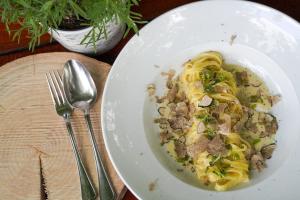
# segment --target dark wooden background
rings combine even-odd
[[[29,55],[46,52],[61,52],[68,51],[58,43],[56,41],[50,42],[49,39],[50,39],[49,35],[44,35],[41,39],[41,43],[34,52],[30,52],[27,47],[28,39],[26,32],[23,33],[21,40],[19,44],[17,42],[11,41],[10,36],[6,33],[4,25],[0,23],[0,66],[15,59]],[[156,17],[169,10],[179,6],[187,3],[194,2],[193,0],[142,0],[139,7],[135,7],[134,10],[140,12],[143,16],[144,20],[151,21]],[[283,12],[297,20],[299,23],[300,19],[300,0],[255,0],[255,2],[261,3],[267,5]],[[101,55],[90,55],[90,56],[102,61],[112,64],[121,50],[133,34],[131,33],[126,38],[122,39],[118,45],[113,49],[106,53]],[[127,192],[123,200],[136,200],[132,193]],[[10,26],[13,28],[17,28],[18,27],[17,23]]]

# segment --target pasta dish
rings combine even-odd
[[[225,63],[220,52],[209,51],[201,54],[183,64],[183,71],[176,77],[174,69],[162,74],[167,77],[165,96],[155,97],[158,107],[159,117],[153,121],[160,126],[160,139],[161,143],[169,154],[187,169],[193,172],[203,184],[211,187],[218,191],[224,191],[250,180],[250,170],[256,170],[261,171],[266,165],[266,159],[271,158],[275,145],[275,136],[278,126],[276,117],[270,113],[272,106],[279,101],[279,95],[271,95],[265,84],[258,76],[248,69],[235,65]]]

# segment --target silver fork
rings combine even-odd
[[[56,111],[58,115],[63,117],[68,131],[75,156],[77,163],[78,170],[80,179],[81,188],[82,200],[94,200],[96,197],[96,193],[94,188],[87,173],[80,156],[76,141],[71,124],[70,117],[73,110],[69,103],[67,102],[63,89],[63,84],[61,76],[59,72],[58,71],[54,71],[52,72],[46,73],[46,77],[50,92]]]

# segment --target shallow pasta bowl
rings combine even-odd
[[[299,143],[300,127],[298,116],[300,109],[298,97],[300,93],[300,81],[297,77],[300,60],[300,27],[299,23],[282,13],[271,8],[259,4],[243,1],[203,1],[190,4],[177,8],[166,13],[154,20],[142,29],[139,36],[134,36],[127,44],[121,52],[115,62],[107,80],[102,101],[102,125],[105,143],[111,159],[117,171],[129,189],[140,199],[171,199],[175,200],[217,199],[299,199],[300,195],[297,184],[300,179],[300,156],[296,154],[300,149]],[[273,94],[281,93],[282,99],[271,111],[279,118],[279,129],[276,137],[278,146],[271,160],[267,161],[268,167],[260,174],[251,174],[251,181],[244,185],[226,192],[217,192],[199,187],[196,180],[187,173],[179,173],[171,159],[165,153],[159,143],[158,128],[153,122],[153,118],[157,116],[157,111],[154,103],[148,96],[146,88],[149,83],[154,83],[158,94],[162,94],[165,87],[165,81],[159,74],[163,71],[167,71],[172,68],[179,72],[183,63],[197,54],[209,50],[214,50],[222,53],[226,62],[240,65],[249,68],[263,79]]]

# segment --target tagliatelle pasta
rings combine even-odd
[[[249,172],[251,168],[261,170],[265,165],[265,160],[270,158],[275,147],[274,136],[278,128],[277,120],[274,116],[268,113],[273,105],[271,99],[276,97],[270,95],[268,90],[261,80],[252,72],[241,67],[224,63],[222,56],[219,52],[211,51],[202,53],[185,63],[182,72],[175,78],[173,72],[169,74],[167,82],[167,92],[165,96],[158,99],[160,117],[154,120],[159,124],[161,143],[166,146],[170,155],[187,168],[191,169],[203,184],[212,187],[218,191],[225,191],[235,186],[250,181]],[[267,112],[260,112],[261,108]],[[260,110],[255,108],[260,106]]]

